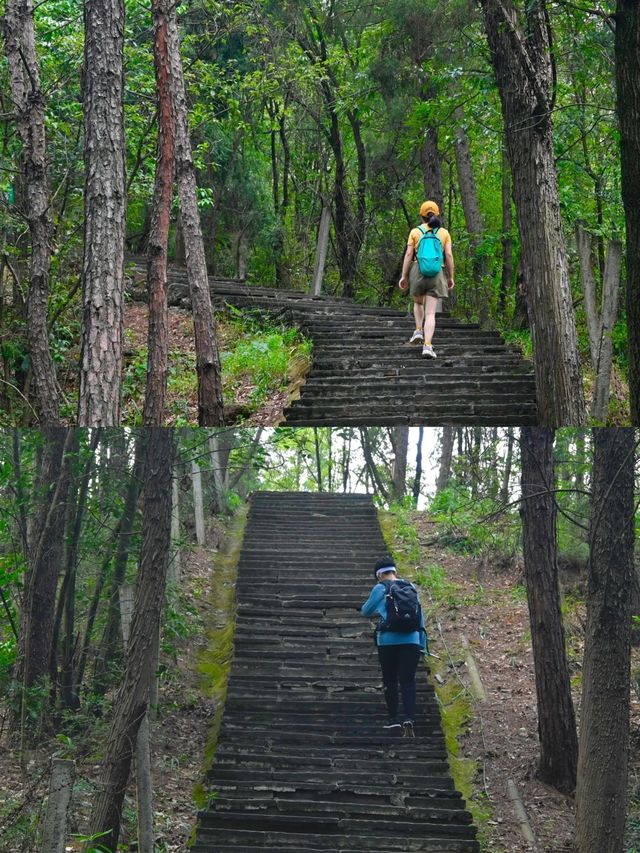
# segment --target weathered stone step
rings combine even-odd
[[[302,785],[290,791],[284,790],[275,785],[264,784],[257,790],[249,789],[243,790],[232,786],[220,785],[217,790],[219,794],[227,800],[241,800],[247,803],[269,803],[277,799],[283,808],[288,803],[294,804],[299,801],[308,802],[317,799],[324,803],[370,805],[396,805],[400,802],[405,809],[410,807],[441,809],[447,811],[464,811],[459,793],[454,791],[444,792],[434,791],[415,794],[405,792],[399,793],[388,793],[373,787],[363,788],[352,786],[352,790],[333,788],[327,785],[306,786]]]
[[[368,832],[380,837],[389,836],[398,837],[415,835],[416,827],[421,822],[404,817],[395,819],[389,818],[371,819],[333,815],[272,814],[268,816],[245,811],[241,812],[227,812],[209,811],[198,814],[202,827],[221,825],[230,829],[245,829],[252,826],[266,830],[279,829],[288,833],[303,832],[311,836],[320,834],[343,833],[363,836]],[[441,838],[452,837],[467,838],[475,834],[473,827],[449,821],[445,823],[423,825],[421,829],[430,831]]]
[[[311,836],[306,833],[279,832],[276,830],[267,832],[244,829],[234,829],[230,831],[228,827],[202,827],[196,843],[190,850],[194,853],[223,853],[230,850],[236,853],[256,853],[256,851],[300,851],[306,853],[355,853],[355,851],[369,851],[369,853],[479,853],[479,843],[471,839],[426,838],[406,837],[399,838],[379,837],[370,835],[358,836],[351,833],[330,835],[324,833]]]

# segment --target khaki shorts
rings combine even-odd
[[[414,262],[410,268],[409,279],[410,288],[409,291],[412,297],[428,295],[443,299],[448,298],[449,294],[448,285],[444,270],[441,270],[435,277],[427,278],[421,276],[417,262]]]

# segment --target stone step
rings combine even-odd
[[[367,851],[381,853],[420,850],[449,853],[478,850],[470,814],[452,782],[436,696],[426,677],[428,666],[418,672],[415,738],[403,738],[401,730],[386,730],[381,678],[371,638],[371,623],[359,614],[359,608],[372,586],[371,563],[386,550],[371,497],[345,500],[344,496],[257,493],[252,500],[238,567],[234,654],[213,765],[207,776],[208,786],[219,794],[208,811],[200,814],[194,850],[209,853],[224,851]],[[345,580],[337,590],[326,588],[326,561],[320,556],[328,540],[332,545],[332,562]]]

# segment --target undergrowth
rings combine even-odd
[[[431,682],[435,690],[441,713],[441,721],[451,773],[456,789],[461,792],[477,826],[482,849],[494,853],[502,853],[494,846],[489,846],[489,824],[492,814],[488,800],[478,784],[479,765],[476,760],[463,757],[460,751],[459,744],[473,718],[473,707],[468,689],[453,677],[443,657],[429,656],[428,661]],[[388,550],[393,556],[400,575],[416,583],[421,591],[421,599],[428,593],[431,605],[425,609],[427,628],[436,622],[436,616],[440,607],[453,608],[471,603],[462,596],[458,585],[450,581],[443,566],[424,562],[422,549],[414,522],[414,515],[403,505],[393,505],[388,511],[379,511],[379,521]],[[436,675],[441,676],[442,684],[436,679]],[[430,635],[430,647],[435,638]]]

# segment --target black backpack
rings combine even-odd
[[[400,579],[382,582],[386,590],[385,597],[387,612],[386,620],[380,620],[379,631],[390,631],[406,633],[416,631],[421,631],[421,607],[416,589],[411,582]]]

